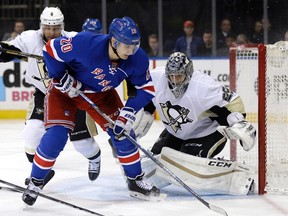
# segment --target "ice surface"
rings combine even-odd
[[[75,151],[71,143],[67,143],[66,147],[57,160],[55,167],[56,174],[43,191],[45,194],[104,215],[143,216],[206,216],[221,215],[212,211],[194,198],[192,194],[182,187],[170,186],[161,191],[168,194],[167,198],[163,201],[157,202],[140,201],[130,197],[127,191],[126,184],[122,175],[119,167],[112,156],[110,147],[107,141],[108,137],[103,131],[95,138],[100,144],[102,155],[101,173],[98,179],[94,182],[89,181],[87,172],[88,164],[87,160]],[[24,179],[30,174],[31,166],[28,162],[24,153],[22,134],[22,130],[24,125],[23,121],[17,120],[0,120],[0,179],[16,184],[24,187]],[[288,215],[288,197],[283,195],[268,195],[260,196],[256,195],[244,196],[212,195],[202,194],[202,198],[212,204],[220,207],[226,210],[229,216],[279,216]],[[92,214],[80,210],[39,197],[36,203],[31,207],[25,206],[21,198],[21,194],[15,192],[0,190],[0,216],[81,216],[91,215]],[[157,138],[163,128],[161,122],[155,121],[149,133],[138,142],[147,148],[149,148]],[[6,186],[1,183],[0,186]]]

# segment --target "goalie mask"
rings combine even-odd
[[[172,53],[169,57],[166,65],[165,72],[169,85],[169,87],[176,98],[182,96],[185,92],[188,86],[194,70],[192,61],[188,59],[188,58],[184,53],[178,52],[174,52],[176,53]]]

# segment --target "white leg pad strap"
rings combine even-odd
[[[98,143],[93,139],[95,138],[85,138],[87,139],[76,140],[78,141],[73,141],[72,143],[76,151],[77,151],[85,157],[88,158],[90,158],[94,156],[98,153],[100,149]]]
[[[29,154],[34,155],[36,150],[36,149],[40,143],[40,141],[45,132],[43,121],[36,119],[30,119],[32,120],[27,120],[23,130],[22,133],[23,134],[25,151],[26,152]]]

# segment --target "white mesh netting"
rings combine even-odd
[[[273,45],[267,45],[266,65],[266,116],[262,117],[266,119],[267,130],[266,131],[266,158],[260,158],[260,160],[266,160],[266,182],[267,182],[265,190],[268,192],[281,193],[288,193],[288,138],[288,53],[288,44],[284,42],[279,42]],[[247,120],[251,122],[257,129],[258,123],[258,48],[238,47],[236,51],[236,91],[242,97],[247,113]],[[236,156],[238,162],[243,162],[256,168],[258,167],[258,146],[255,146],[250,152],[245,152],[240,145],[236,145]],[[260,64],[264,64],[266,62],[260,62]],[[261,106],[265,106],[265,104],[261,104]]]

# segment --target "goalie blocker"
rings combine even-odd
[[[167,147],[164,147],[159,155],[156,156],[159,160],[164,165],[189,186],[194,189],[205,192],[220,194],[241,195],[246,195],[253,189],[254,179],[256,176],[256,171],[251,167],[241,163],[226,160],[203,158],[198,157],[177,151]],[[146,176],[156,187],[161,188],[170,184],[179,185],[176,181],[160,169],[149,159],[145,160],[143,158],[142,167],[146,174]]]

